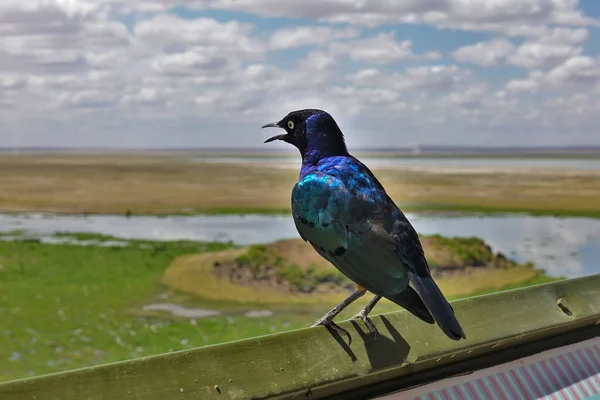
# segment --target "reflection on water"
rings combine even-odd
[[[249,318],[260,318],[269,317],[273,315],[273,311],[269,310],[254,310],[246,312],[243,315]]]
[[[557,169],[580,170],[600,170],[600,159],[554,158],[466,158],[462,157],[458,158],[443,157],[439,158],[432,157],[422,158],[400,157],[359,157],[368,167],[385,167],[454,168],[474,168],[487,169],[491,168],[528,169]],[[295,154],[290,156],[266,157],[223,157],[207,156],[193,158],[194,162],[213,162],[255,164],[255,163],[264,164],[300,167],[300,157]]]
[[[476,236],[485,240],[493,249],[521,262],[530,261],[551,274],[573,277],[600,273],[600,223],[599,219],[576,218],[537,217],[513,214],[504,216],[466,217],[451,218],[447,217],[427,218],[416,216],[410,218],[419,233],[428,234],[439,233],[446,236]]]
[[[483,216],[437,216],[406,214],[420,234],[440,234],[446,236],[476,236],[485,240],[493,249],[521,262],[530,261],[553,275],[573,277],[600,273],[600,219],[540,217],[521,215]],[[294,238],[298,236],[291,217],[254,215],[242,216],[183,216],[163,217],[143,216],[127,217],[111,215],[83,216],[65,216],[34,214],[6,215],[0,213],[0,232],[23,231],[29,234],[47,237],[57,232],[87,232],[114,236],[123,239],[229,241],[240,244],[263,243],[285,238]]]

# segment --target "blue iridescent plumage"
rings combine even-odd
[[[348,153],[342,132],[329,114],[320,110],[301,110],[290,113],[278,123],[266,125],[285,128],[288,134],[275,136],[267,141],[278,139],[289,142],[298,148],[302,157],[302,164],[299,180],[292,190],[292,211],[294,220],[300,236],[311,244],[315,250],[359,286],[356,292],[320,320],[321,324],[333,324],[331,320],[344,307],[362,295],[367,290],[378,296],[359,315],[371,330],[377,331],[367,315],[381,296],[388,298],[428,323],[436,322],[449,337],[455,340],[466,337],[452,309],[433,280],[417,234],[405,216],[388,195],[382,185],[366,166]]]
[[[395,243],[390,237],[373,247],[369,241],[378,238],[374,233],[381,231],[381,220],[388,213],[385,206],[386,194],[379,187],[364,165],[350,156],[338,156],[322,159],[312,167],[304,168],[300,179],[292,191],[292,212],[300,235],[312,244],[319,253],[328,259],[352,280],[364,288],[377,287],[382,295],[392,295],[402,292],[408,283],[408,279],[403,269],[398,267],[399,261],[395,253]],[[375,269],[369,267],[372,263]]]

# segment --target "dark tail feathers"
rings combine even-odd
[[[385,297],[402,307],[424,321],[431,324],[435,323],[435,320],[424,303],[423,302],[416,291],[412,287],[408,286],[405,290],[398,294],[391,296],[387,296]]]
[[[444,333],[450,338],[454,340],[466,339],[466,335],[455,316],[454,311],[443,295],[439,288],[431,276],[426,277],[422,277],[410,272],[408,274],[411,282],[428,309],[431,313]]]

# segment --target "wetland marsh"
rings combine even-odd
[[[0,381],[184,349],[308,326],[344,294],[342,280],[325,265],[314,266],[313,254],[301,249],[293,223],[289,213],[289,194],[297,176],[296,161],[273,163],[274,159],[238,160],[216,157],[200,161],[189,155],[159,154],[29,155],[0,155],[0,321]],[[424,238],[431,263],[439,269],[439,284],[448,297],[453,299],[599,272],[600,239],[600,169],[582,167],[576,162],[552,170],[503,160],[504,165],[431,165],[432,161],[398,165],[373,160],[373,170]],[[285,261],[267,265],[250,262],[250,268],[233,282],[224,280],[218,266],[263,258],[260,249],[280,249]],[[382,301],[375,314],[399,310],[391,303]],[[342,320],[354,314],[366,298],[340,316]],[[260,258],[247,258],[250,249]]]

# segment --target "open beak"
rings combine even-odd
[[[264,142],[264,143],[268,143],[277,140],[281,140],[288,136],[286,135],[288,134],[282,134],[271,137]],[[261,129],[264,128],[274,127],[277,128],[282,128],[276,123],[269,123],[262,126]]]

